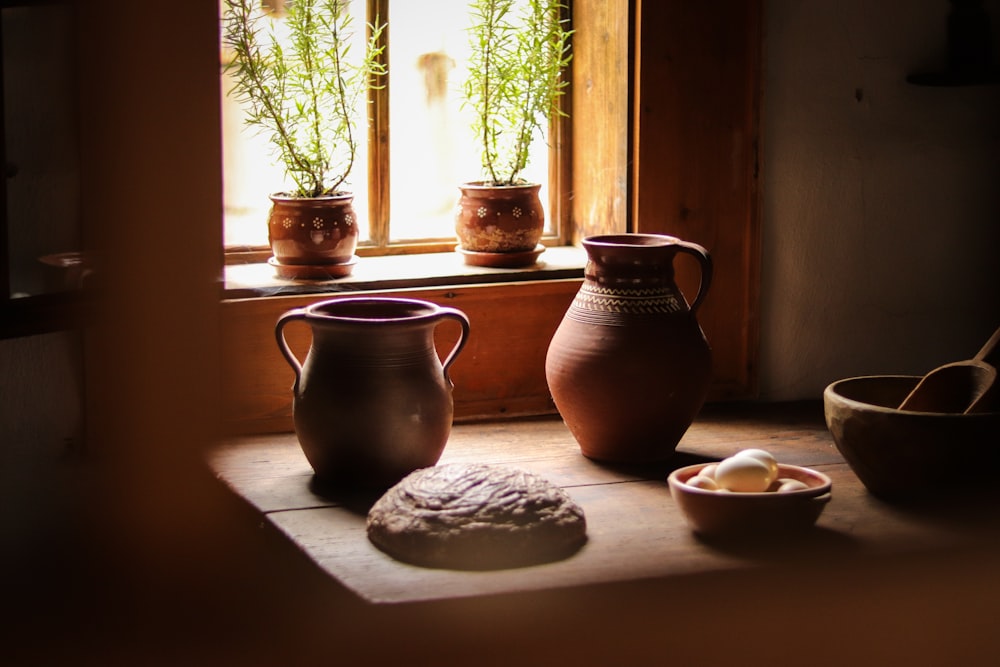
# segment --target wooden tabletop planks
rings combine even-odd
[[[341,584],[372,603],[395,603],[525,591],[619,581],[669,577],[759,567],[966,546],[995,533],[996,521],[981,516],[910,510],[887,505],[868,494],[840,456],[822,422],[822,411],[811,405],[721,407],[706,411],[686,433],[670,466],[608,466],[584,458],[562,421],[554,418],[456,425],[440,462],[479,462],[516,466],[539,474],[565,489],[584,508],[588,523],[588,542],[577,554],[560,562],[502,571],[468,572],[422,568],[401,563],[382,553],[366,539],[364,507],[349,508],[311,489],[311,469],[292,434],[244,437],[227,442],[212,453],[210,464],[221,479],[254,506]],[[722,458],[746,447],[764,447],[782,462],[818,468],[833,478],[833,498],[813,531],[791,543],[707,544],[692,533],[671,498],[664,478],[671,469],[688,463]]]

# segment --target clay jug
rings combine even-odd
[[[320,484],[383,491],[414,469],[435,465],[442,453],[451,430],[453,414],[452,384],[448,371],[470,335],[468,317],[459,310],[416,299],[388,298],[338,298],[287,311],[278,319],[275,330],[278,346],[295,373],[293,388],[293,419],[298,440]],[[286,343],[284,328],[293,321],[303,321],[311,326],[312,342],[302,364]],[[448,318],[461,324],[461,335],[442,363],[433,342],[437,325]]]
[[[585,456],[597,460],[613,462],[654,462],[671,458],[677,444],[704,403],[711,379],[711,351],[695,316],[711,283],[712,261],[702,246],[669,236],[650,234],[592,236],[582,241],[588,255],[583,284],[556,331],[548,349],[545,370],[550,392],[557,408]],[[677,253],[692,255],[700,264],[701,276],[699,290],[690,307],[675,283],[673,262]]]

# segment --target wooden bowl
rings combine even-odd
[[[699,473],[707,464],[698,464],[674,470],[667,478],[671,495],[684,514],[688,523],[695,532],[710,537],[748,537],[803,530],[813,526],[831,497],[831,479],[824,474],[808,468],[779,463],[779,476],[796,479],[806,484],[808,488],[789,492],[730,492],[703,489],[687,485],[686,481]]]
[[[945,493],[960,484],[964,486],[986,484],[1000,462],[1000,412],[970,414],[905,411],[896,408],[920,380],[917,376],[888,375],[847,378],[833,383],[823,391],[826,422],[838,449],[859,479],[872,494],[888,500],[925,498]]]

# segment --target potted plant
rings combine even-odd
[[[564,6],[557,0],[473,0],[470,5],[471,16],[469,73],[464,85],[464,102],[473,112],[472,130],[480,146],[483,180],[462,184],[456,215],[456,230],[460,249],[468,263],[493,266],[516,266],[534,263],[542,248],[538,244],[544,228],[544,212],[538,195],[540,184],[526,182],[521,175],[528,163],[530,145],[537,134],[543,134],[553,114],[563,114],[557,103],[569,82],[562,75],[571,58],[567,20],[563,15]]]
[[[380,42],[384,24],[371,26],[361,60],[352,62],[348,55],[353,42],[352,20],[346,0],[272,0],[262,9],[260,0],[225,0],[224,43],[232,52],[227,66],[235,81],[231,93],[247,108],[246,125],[266,135],[294,187],[287,191],[270,194],[272,205],[268,223],[270,245],[274,256],[269,260],[281,277],[318,278],[347,275],[356,260],[354,254],[358,240],[358,226],[352,204],[354,196],[344,188],[358,152],[358,121],[375,78],[385,73]]]

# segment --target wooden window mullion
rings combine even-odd
[[[389,109],[389,82],[392,72],[387,72],[369,92],[369,114],[368,203],[368,214],[371,243],[377,248],[385,248],[389,245],[390,237],[389,223],[390,215],[389,191],[390,187],[389,162],[390,158]],[[376,22],[387,24],[381,35],[381,43],[385,47],[380,57],[383,64],[387,64],[389,59],[389,27],[387,23],[389,14],[389,0],[367,0],[366,14],[366,22],[370,25]]]

